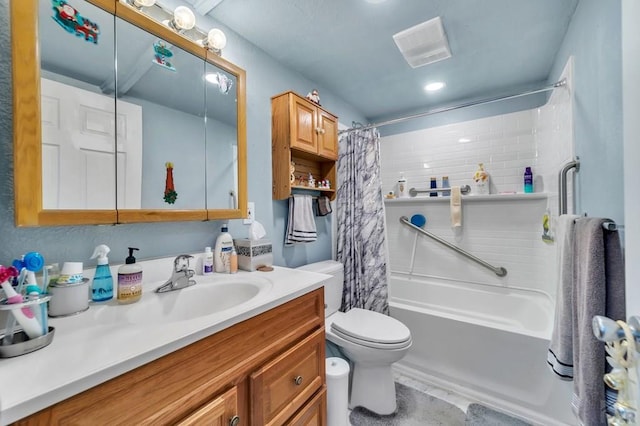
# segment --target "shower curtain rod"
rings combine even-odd
[[[566,79],[563,79],[555,83],[539,88],[505,96],[501,96],[463,103],[459,105],[435,109],[424,112],[389,120],[360,127],[351,127],[351,128],[339,131],[338,134],[347,133],[357,130],[366,130],[370,129],[398,123],[413,119],[456,110],[473,106],[481,105],[520,97],[549,91],[559,87],[563,87],[566,86]]]

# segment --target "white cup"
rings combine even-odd
[[[83,281],[83,262],[64,262],[61,272],[57,281],[59,283],[65,283],[70,284],[75,283],[79,283]]]

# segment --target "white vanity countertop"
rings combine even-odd
[[[91,306],[89,310],[72,317],[49,319],[49,325],[55,327],[55,334],[51,345],[34,352],[13,358],[0,359],[0,424],[5,425],[15,421],[204,338],[231,326],[296,298],[322,286],[326,275],[275,266],[273,272],[239,272],[235,274],[216,274],[206,277],[195,275],[196,285],[173,293],[205,286],[218,280],[257,281],[267,284],[267,288],[249,301],[222,311],[189,319],[156,323],[152,321],[122,321],[120,314],[127,315],[127,310],[142,304],[146,298],[163,297],[170,293],[157,294],[152,291],[163,282],[145,278],[142,300],[130,305],[119,305],[114,301]],[[168,278],[171,267],[162,260],[162,268],[156,265],[152,268]]]

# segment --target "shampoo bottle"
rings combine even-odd
[[[407,181],[403,173],[401,173],[399,178],[397,182],[397,190],[396,197],[399,198],[405,198],[409,195],[408,194],[406,186],[407,185]]]
[[[475,184],[475,194],[482,195],[490,194],[490,178],[489,174],[485,171],[483,163],[478,163],[478,170],[474,173],[473,178]]]
[[[214,258],[213,253],[211,249],[211,247],[206,247],[205,250],[203,257],[203,266],[202,271],[203,275],[211,275],[214,271]]]
[[[221,234],[217,237],[214,250],[214,266],[215,272],[224,273],[228,273],[230,270],[230,259],[233,248],[234,248],[232,236],[228,232],[227,224],[223,224],[221,230]]]
[[[118,270],[117,300],[119,304],[128,304],[136,302],[142,297],[142,267],[135,263],[136,259],[133,255],[133,250],[140,250],[137,248],[129,247],[129,256],[126,258],[125,265],[120,266]]]
[[[91,259],[97,258],[97,265],[94,278],[92,284],[92,301],[97,302],[106,301],[113,298],[113,280],[110,269],[107,255],[110,251],[109,247],[103,244],[96,246]]]
[[[238,259],[236,250],[233,247],[230,257],[230,267],[229,272],[233,274],[233,273],[237,273],[238,269]]]
[[[533,193],[533,174],[530,166],[525,168],[524,177],[524,193]]]

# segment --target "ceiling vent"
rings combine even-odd
[[[439,61],[451,57],[451,53],[440,16],[427,21],[393,35],[393,38],[401,53],[412,68],[415,68]]]

